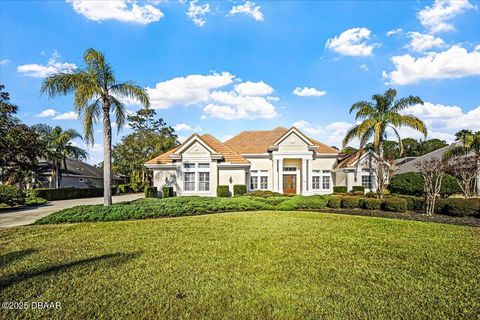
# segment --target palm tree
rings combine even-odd
[[[87,152],[83,149],[77,146],[73,145],[72,140],[75,139],[82,139],[82,137],[75,129],[69,129],[64,131],[61,127],[57,126],[53,128],[44,124],[34,125],[34,129],[39,135],[39,140],[41,145],[41,149],[46,161],[51,163],[52,167],[52,183],[54,188],[60,188],[62,176],[61,169],[62,163],[65,170],[67,170],[66,159],[71,158],[79,160],[83,160],[87,158]]]
[[[457,143],[456,145],[445,152],[444,157],[447,160],[458,157],[461,157],[470,154],[474,154],[477,162],[477,168],[479,168],[479,172],[477,172],[476,185],[477,193],[480,197],[480,131],[475,132],[475,133],[470,130],[463,129],[455,134]]]
[[[111,144],[112,136],[110,112],[114,113],[118,131],[125,123],[125,107],[120,98],[128,98],[137,100],[147,108],[150,104],[146,90],[130,81],[117,83],[113,70],[110,64],[106,62],[104,54],[91,48],[86,50],[84,57],[85,67],[60,73],[50,75],[43,81],[41,92],[46,93],[51,97],[70,94],[74,94],[74,109],[78,116],[82,119],[86,142],[93,144],[93,124],[103,118],[104,181],[104,205],[111,205],[112,201],[111,194]]]
[[[383,95],[379,94],[371,96],[374,102],[362,101],[353,104],[350,109],[350,113],[356,111],[355,119],[362,122],[353,126],[346,134],[343,140],[343,147],[357,137],[360,141],[360,145],[359,150],[363,150],[368,141],[373,138],[373,149],[378,152],[380,166],[378,166],[380,171],[377,175],[378,182],[377,193],[381,198],[385,186],[383,182],[385,172],[383,171],[384,157],[384,143],[387,139],[387,131],[392,131],[398,139],[400,154],[403,154],[403,144],[398,131],[399,127],[409,127],[417,130],[426,136],[427,132],[426,125],[419,119],[412,115],[401,114],[401,111],[411,106],[418,104],[423,104],[422,99],[416,96],[411,96],[395,100],[397,91],[393,89],[388,89]]]

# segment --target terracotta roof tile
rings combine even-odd
[[[358,150],[346,155],[340,155],[337,163],[334,168],[335,169],[339,169],[348,167],[353,165],[361,156],[365,154],[366,150]]]

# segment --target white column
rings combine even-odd
[[[278,190],[278,184],[277,163],[277,159],[273,158],[273,164],[272,181],[272,191],[275,192]]]
[[[307,159],[303,158],[302,159],[301,184],[301,190],[300,194],[306,194],[307,190]]]
[[[307,172],[308,170],[307,180],[308,192],[309,194],[313,194],[312,185],[313,181],[312,180],[313,168],[312,170],[313,163],[312,159],[307,159],[308,167]]]
[[[278,192],[283,193],[283,158],[281,158],[280,157],[278,167],[279,165],[278,172]]]

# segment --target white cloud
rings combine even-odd
[[[197,5],[198,1],[199,0],[192,0],[194,1],[190,1],[188,10],[186,14],[193,22],[196,26],[202,27],[205,23],[206,21],[204,17],[206,14],[210,12],[209,4]]]
[[[393,36],[394,35],[401,34],[403,31],[404,30],[400,28],[396,28],[398,29],[391,30],[386,33],[387,37]]]
[[[87,0],[67,0],[68,3],[71,3],[75,11],[90,20],[96,21],[113,20],[124,22],[143,24],[147,24],[159,21],[164,15],[162,11],[151,4],[139,5],[135,1],[121,0],[110,1],[104,0],[95,1]]]
[[[360,68],[365,71],[368,71],[369,69],[367,64],[363,64],[359,66],[361,67]]]
[[[476,47],[473,51],[469,52],[464,48],[458,45],[455,45],[445,51],[436,53],[436,52],[426,53],[423,57],[415,58],[408,54],[392,57],[391,59],[396,69],[388,74],[385,70],[383,73],[384,78],[387,78],[388,84],[401,85],[415,83],[421,80],[434,79],[463,78],[467,76],[480,75],[480,45]]]
[[[327,92],[325,91],[320,91],[312,87],[312,88],[305,87],[301,88],[302,87],[296,87],[293,91],[292,93],[295,95],[300,96],[323,96],[327,94]]]
[[[191,126],[191,125],[184,123],[180,123],[173,126],[173,129],[178,132],[179,131],[189,131],[193,132],[194,131],[199,132],[197,131],[202,131],[202,128],[198,125],[194,127]]]
[[[240,14],[253,17],[256,21],[263,21],[263,14],[260,9],[261,9],[261,7],[256,5],[254,2],[247,1],[242,5],[233,6],[227,16],[232,16],[238,14]]]
[[[234,90],[239,94],[243,96],[257,96],[268,95],[272,93],[273,92],[273,88],[269,85],[262,81],[258,82],[256,82],[247,81],[239,84],[235,85]]]
[[[270,103],[266,98],[258,96],[242,96],[232,91],[216,91],[211,94],[212,103],[205,106],[203,110],[208,117],[213,118],[217,118],[226,120],[243,119],[271,119],[278,116],[275,106]]]
[[[3,59],[1,60],[0,61],[0,65],[4,65],[10,62],[10,60],[8,59]]]
[[[420,52],[424,52],[429,49],[436,47],[442,47],[445,45],[444,40],[440,38],[430,34],[424,34],[417,32],[408,32],[407,36],[412,39],[411,40],[407,47],[414,51]]]
[[[327,40],[326,44],[326,48],[330,49],[340,54],[348,56],[372,56],[373,47],[374,48],[380,45],[376,43],[368,44],[367,42],[370,38],[371,32],[368,28],[360,27],[349,29],[343,32],[338,36]]]
[[[53,117],[59,113],[55,110],[50,108],[42,111],[36,116],[39,117],[43,118],[47,117]]]
[[[467,0],[435,0],[433,6],[426,6],[425,8],[418,12],[417,17],[421,24],[433,33],[435,33],[454,30],[454,26],[448,21],[468,10],[476,9],[477,7],[473,5]]]
[[[352,123],[344,122],[333,122],[329,124],[325,125],[316,125],[309,122],[305,120],[299,120],[292,125],[294,126],[308,135],[310,135],[314,138],[318,138],[318,140],[326,144],[331,145],[337,146],[338,148],[342,148],[342,141],[346,133],[353,125]]]
[[[76,64],[56,61],[60,58],[60,55],[55,51],[50,59],[48,60],[46,65],[34,64],[29,64],[21,65],[17,67],[17,71],[21,73],[26,76],[38,78],[44,78],[52,74],[62,72],[68,72],[72,70],[77,68]]]
[[[53,118],[55,120],[77,120],[78,118],[77,114],[73,111],[69,111],[71,112],[66,112],[58,115]]]

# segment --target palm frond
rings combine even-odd
[[[361,102],[354,103],[351,107],[349,111],[349,113],[351,113],[355,110],[360,110],[366,107],[373,107],[371,103],[367,101],[359,101]]]
[[[117,124],[117,132],[119,132],[124,125],[125,123],[126,116],[125,105],[113,96],[110,95],[109,98],[110,104],[113,109],[114,110],[112,110],[115,116],[115,120]]]
[[[411,95],[411,96],[404,98],[402,98],[396,101],[391,110],[391,111],[396,112],[402,111],[403,110],[411,106],[413,106],[419,104],[423,105],[424,103],[422,99],[420,97]]]
[[[396,127],[409,127],[414,129],[424,134],[424,136],[427,136],[427,129],[425,123],[418,118],[412,115],[403,115],[396,113],[389,113],[388,118],[389,122],[393,124]]]
[[[140,102],[143,106],[149,108],[150,104],[149,96],[144,88],[137,85],[130,81],[122,83],[113,85],[109,88],[111,93],[120,98],[124,97],[136,100]]]
[[[99,121],[102,111],[99,100],[98,98],[95,102],[86,107],[83,111],[83,119],[84,137],[85,143],[93,145],[94,141],[93,132],[93,124]]]
[[[390,125],[389,127],[391,128],[397,137],[399,146],[399,154],[402,155],[404,151],[403,143],[400,135],[398,131],[395,127]]]

